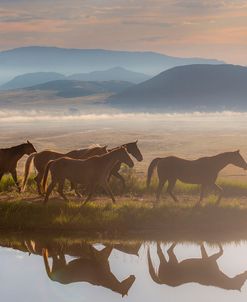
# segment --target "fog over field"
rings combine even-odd
[[[138,139],[140,148],[144,156],[144,161],[135,165],[135,169],[145,176],[147,166],[153,158],[174,155],[192,159],[204,156],[210,156],[222,152],[240,149],[242,155],[247,159],[247,128],[246,124],[247,112],[233,112],[227,111],[223,112],[205,113],[201,112],[152,114],[148,113],[124,113],[108,110],[96,113],[89,110],[80,110],[73,114],[60,110],[22,110],[0,109],[0,143],[2,147],[15,145],[29,139],[39,151],[46,149],[58,150],[63,152],[88,146],[96,143],[112,147]],[[247,182],[247,173],[233,166],[229,166],[221,172],[221,177],[239,178]],[[19,164],[19,171],[22,170],[24,159]]]
[[[208,113],[195,111],[196,112],[174,113],[150,113],[146,112],[138,113],[124,113],[112,110],[105,110],[105,112],[99,113],[93,113],[93,110],[77,110],[73,112],[69,110],[60,111],[52,110],[20,110],[0,109],[0,122],[13,123],[45,122],[73,122],[78,121],[87,122],[115,122],[116,124],[126,122],[126,123],[130,122],[137,125],[144,122],[148,124],[153,122],[162,123],[172,123],[176,122],[181,123],[186,123],[188,127],[199,126],[199,128],[203,127],[212,128],[216,125],[213,123],[217,123],[217,127],[222,128],[232,128],[241,126],[245,128],[245,123],[247,116],[247,112],[235,112],[231,111],[215,112]],[[194,125],[194,123],[201,123],[198,125]]]

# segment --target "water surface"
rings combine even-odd
[[[216,243],[172,242],[112,241],[100,240],[88,241],[83,239],[75,240],[58,240],[32,239],[30,237],[19,240],[1,240],[0,257],[1,264],[0,277],[1,301],[37,302],[49,301],[136,301],[247,301],[247,241],[224,243]]]

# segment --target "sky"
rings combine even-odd
[[[118,50],[130,50],[153,51],[181,57],[200,57],[221,59],[229,63],[247,65],[247,0],[0,0],[0,50],[32,45],[53,46],[72,48],[100,48]]]

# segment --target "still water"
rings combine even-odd
[[[12,302],[33,302],[50,301],[54,302],[105,301],[168,301],[175,302],[184,301],[247,301],[247,241],[220,243],[168,242],[144,241],[112,241],[100,240],[88,241],[83,239],[71,240],[63,239],[53,240],[25,238],[21,239],[5,239],[0,239],[0,287],[1,301]]]

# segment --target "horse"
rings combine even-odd
[[[8,148],[0,149],[0,182],[2,178],[2,176],[6,173],[10,173],[12,176],[17,187],[19,191],[21,190],[18,182],[16,169],[18,161],[26,154],[28,155],[32,154],[36,154],[36,150],[32,144],[28,140],[27,143],[25,143],[12,147]]]
[[[172,156],[161,158],[155,158],[149,165],[147,176],[147,187],[149,187],[154,168],[157,167],[159,182],[156,193],[156,201],[159,201],[161,192],[164,185],[168,180],[167,194],[168,192],[175,202],[179,201],[172,192],[177,180],[187,183],[196,184],[200,184],[201,186],[200,198],[198,204],[202,201],[206,190],[208,188],[214,189],[218,194],[217,205],[220,202],[223,192],[222,188],[215,183],[219,172],[220,171],[229,164],[231,164],[246,170],[247,168],[247,163],[240,154],[239,149],[238,151],[221,153],[217,155],[209,157],[203,157],[196,160],[188,160]]]
[[[88,252],[84,254],[81,252],[79,257],[67,262],[63,253],[59,253],[55,251],[44,248],[42,252],[45,268],[48,277],[53,281],[63,284],[69,284],[77,282],[87,282],[91,284],[104,287],[122,295],[122,297],[128,294],[129,291],[135,280],[135,276],[131,275],[122,281],[119,281],[111,271],[109,261],[109,257],[112,251],[112,247],[106,247],[99,251],[93,245],[84,243],[83,247]],[[50,266],[48,259],[49,254],[52,258],[52,266]],[[89,246],[85,248],[86,245]]]
[[[94,145],[84,149],[74,150],[73,150],[67,153],[61,153],[49,150],[45,150],[38,153],[32,154],[29,156],[26,162],[25,167],[24,178],[22,186],[22,192],[24,192],[26,185],[30,169],[31,164],[32,160],[37,171],[38,172],[36,177],[35,178],[39,195],[42,195],[41,187],[41,183],[43,178],[45,167],[50,160],[54,160],[63,157],[68,157],[76,159],[85,159],[91,156],[105,154],[107,151],[107,146],[104,146]]]
[[[167,251],[168,255],[168,261],[165,257],[159,244],[157,244],[157,252],[160,262],[158,272],[156,273],[152,263],[149,248],[148,251],[148,261],[149,273],[153,281],[158,284],[165,284],[174,287],[189,283],[197,283],[203,285],[209,286],[209,285],[228,290],[241,290],[241,289],[247,278],[247,271],[244,272],[233,277],[229,277],[220,270],[217,261],[223,254],[223,250],[221,245],[219,245],[219,251],[209,256],[208,256],[203,244],[200,245],[201,253],[202,258],[192,258],[183,260],[179,263],[174,252],[175,244],[174,242]]]
[[[119,148],[107,153],[100,156],[94,156],[84,160],[73,159],[66,157],[60,158],[56,160],[49,161],[45,169],[44,177],[43,182],[43,188],[45,192],[47,179],[49,171],[51,172],[51,176],[52,180],[46,192],[44,203],[48,203],[49,196],[57,183],[59,184],[58,188],[58,192],[63,199],[67,201],[67,199],[63,192],[64,183],[66,179],[75,184],[81,184],[86,185],[89,189],[89,193],[85,201],[85,203],[89,201],[93,194],[95,190],[97,184],[102,186],[106,192],[111,198],[113,203],[115,203],[115,199],[113,195],[109,186],[108,179],[113,167],[119,162],[124,163],[130,167],[135,166],[127,151],[125,147],[121,147]]]
[[[125,147],[128,153],[131,155],[140,162],[141,161],[143,160],[143,157],[137,145],[138,141],[137,139],[135,142],[133,142],[127,143],[111,149],[108,149],[107,152],[111,152],[111,151],[115,150],[120,147]],[[111,173],[109,174],[108,181],[110,180],[111,176],[113,176],[120,180],[122,184],[122,192],[124,192],[126,188],[125,180],[121,174],[120,175],[119,171],[121,167],[121,163],[119,161],[112,169]],[[77,191],[76,193],[78,197],[81,197],[79,192]],[[74,186],[71,186],[71,190],[74,189]]]
[[[137,145],[138,141],[137,139],[135,142],[132,142],[121,145],[121,147],[125,147],[128,153],[130,154],[140,162],[143,160],[143,157]],[[117,163],[116,164],[113,168],[109,176],[109,180],[111,176],[114,176],[120,180],[122,184],[122,190],[125,191],[126,187],[125,180],[121,174],[120,175],[119,171],[121,167],[121,162]],[[117,148],[109,149],[108,148],[108,152],[109,152],[114,150],[119,147],[115,147]]]

